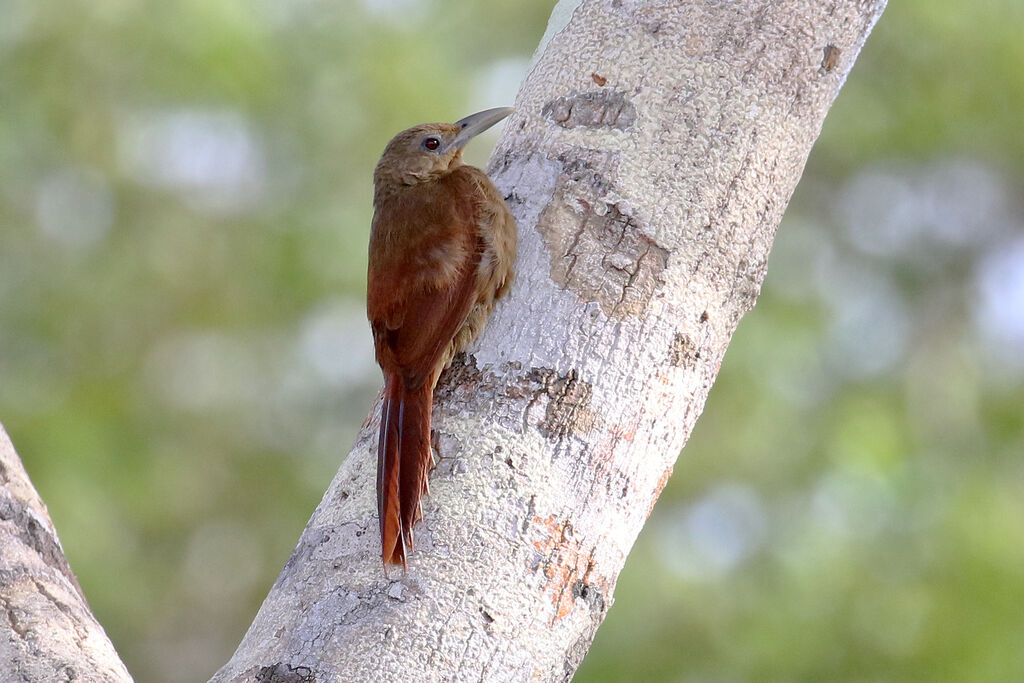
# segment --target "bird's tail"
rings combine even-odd
[[[413,549],[412,526],[421,518],[420,497],[427,489],[427,474],[432,462],[430,446],[430,427],[432,396],[432,387],[428,381],[410,390],[399,375],[388,375],[385,380],[378,448],[377,491],[382,549],[382,558],[385,564],[405,564],[406,551]]]

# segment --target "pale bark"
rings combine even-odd
[[[434,423],[439,457],[407,572],[381,570],[374,498],[376,408],[329,488],[237,651],[213,681],[549,681],[570,679],[610,606],[617,576],[706,400],[730,337],[759,292],[773,235],[826,114],[886,0],[698,1],[670,5],[624,0],[559,2],[489,169],[520,223],[518,274],[512,293],[499,306],[483,335],[446,375],[438,389]],[[0,646],[0,671],[24,679],[130,680],[104,633],[90,614],[46,513],[5,436],[0,439],[0,589],[9,629]]]
[[[0,604],[3,634],[0,638],[0,670],[5,681],[127,681],[131,678],[99,623],[93,617],[76,579],[67,562],[46,508],[31,483],[4,429],[0,424]]]
[[[758,295],[774,233],[825,116],[885,0],[666,3],[590,0],[559,3],[489,168],[520,224],[519,276],[510,295],[498,307],[483,336],[441,381],[433,418],[439,457],[407,572],[381,570],[374,496],[376,413],[367,422],[234,656],[212,680],[423,681],[550,681],[571,678],[611,603],[616,577],[702,408],[735,327]]]

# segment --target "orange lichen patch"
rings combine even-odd
[[[628,422],[614,424],[609,427],[609,435],[613,442],[623,441],[632,442],[635,438],[638,426],[638,420],[635,419]]]
[[[603,612],[608,585],[607,579],[595,572],[591,546],[585,546],[574,536],[571,523],[567,520],[559,520],[553,515],[546,518],[533,517],[532,526],[539,532],[540,538],[532,543],[542,557],[538,566],[546,580],[542,590],[550,598],[553,608],[552,625],[572,612],[577,599],[583,599],[593,610],[597,605]]]
[[[669,466],[661,475],[656,485],[654,495],[651,500],[650,505],[647,511],[648,518],[662,491],[667,483],[673,471],[673,467]]]

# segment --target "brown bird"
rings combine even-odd
[[[465,164],[460,151],[469,140],[508,116],[513,109],[499,107],[474,114],[454,123],[423,124],[399,133],[388,143],[374,173],[374,211],[369,248],[367,311],[373,334],[377,361],[385,377],[378,448],[377,492],[383,563],[403,564],[413,544],[412,526],[422,517],[420,498],[427,489],[427,473],[432,464],[430,429],[433,391],[441,371],[481,330],[496,300],[506,293],[512,281],[516,246],[516,224],[500,193],[482,170]]]

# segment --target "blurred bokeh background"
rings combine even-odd
[[[64,0],[0,0],[0,416],[46,502],[92,606],[139,681],[193,681],[223,664],[239,640],[366,415],[379,383],[362,306],[372,167],[391,133],[423,120],[447,120],[511,101],[550,12],[550,3],[278,0]],[[703,416],[621,578],[613,606],[577,681],[1024,680],[1024,40],[1024,5],[1017,0],[902,0],[888,8],[834,107],[780,230],[759,304],[740,325]],[[472,151],[478,164],[488,155],[486,141]]]

